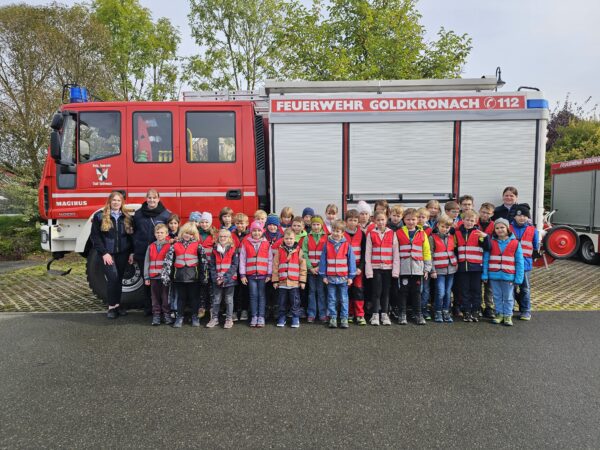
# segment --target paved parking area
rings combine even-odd
[[[103,311],[104,307],[101,301],[93,295],[86,282],[84,260],[77,260],[62,264],[73,268],[72,273],[66,276],[51,276],[46,274],[44,265],[9,271],[0,274],[0,312],[50,312]],[[538,311],[549,310],[600,310],[600,266],[591,266],[576,260],[566,260],[553,263],[547,268],[535,268],[532,275],[532,301],[533,309]]]

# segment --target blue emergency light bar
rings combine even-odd
[[[88,100],[88,93],[86,88],[75,85],[71,85],[73,86],[70,86],[70,103],[78,103],[87,102]]]

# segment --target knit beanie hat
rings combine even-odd
[[[250,231],[259,230],[262,232],[263,231],[263,227],[261,223],[258,221],[254,221],[250,226]]]
[[[213,221],[212,214],[209,212],[203,212],[201,215],[200,221],[207,221],[210,223],[208,224],[212,224],[212,219]]]
[[[265,226],[271,225],[275,225],[279,226],[280,225],[280,221],[278,215],[273,213],[272,213],[268,215]]]
[[[371,209],[368,203],[363,200],[362,200],[358,202],[356,209],[357,209],[359,213],[366,212],[370,214],[371,214]]]
[[[319,223],[323,226],[324,226],[324,222],[322,218],[323,217],[317,216],[313,216],[311,220],[311,224],[314,223]]]
[[[509,223],[506,219],[502,218],[498,218],[494,223],[494,228],[499,224],[504,224],[508,230],[509,229],[510,229]]]
[[[526,216],[527,218],[531,218],[531,215],[529,205],[525,203],[526,204],[519,204],[516,209],[515,216],[520,215]]]
[[[194,211],[190,213],[189,219],[190,221],[199,222],[201,219],[201,213],[197,211]]]
[[[315,212],[313,208],[307,207],[303,209],[302,216],[303,217],[307,216],[305,215],[310,215],[311,217],[315,215]]]

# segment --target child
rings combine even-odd
[[[309,291],[308,298],[307,319],[308,323],[313,323],[318,314],[319,319],[324,323],[327,319],[327,309],[325,293],[325,286],[322,279],[319,275],[319,263],[321,254],[327,239],[325,232],[323,230],[323,219],[319,215],[312,217],[311,224],[312,230],[303,241],[302,248],[303,255],[307,265],[308,271],[308,283]]]
[[[459,293],[464,322],[479,322],[479,311],[481,300],[481,277],[483,258],[483,252],[489,250],[487,235],[476,227],[478,215],[475,211],[471,210],[464,213],[463,222],[456,230],[455,236],[457,249],[458,261],[458,293]]]
[[[430,213],[429,221],[428,222],[429,226],[433,229],[435,229],[441,210],[440,205],[438,200],[431,200],[427,202],[426,207]]]
[[[296,243],[297,241],[302,248],[303,239],[308,235],[304,228],[304,222],[303,217],[297,216],[292,219],[291,226],[295,234]]]
[[[266,296],[265,285],[271,280],[273,257],[269,243],[263,235],[263,229],[261,224],[256,220],[250,227],[250,236],[243,240],[240,248],[239,269],[242,284],[248,286],[250,301],[250,309],[251,319],[250,326],[261,328],[265,326],[265,318]]]
[[[234,215],[233,220],[235,225],[235,229],[232,233],[232,237],[235,245],[239,248],[242,240],[249,234],[248,227],[248,216],[243,213],[238,213]]]
[[[266,229],[264,234],[271,247],[271,251],[275,254],[279,246],[282,244],[283,232],[281,231],[279,217],[275,214],[268,214],[265,224]],[[277,295],[273,288],[273,285],[269,284],[266,288],[268,308],[272,317],[277,318],[279,313],[279,304]]]
[[[377,200],[374,205],[374,215],[378,213],[379,212],[383,212],[389,219],[390,215],[390,207],[387,201],[385,200]]]
[[[356,275],[353,280],[353,282],[349,289],[349,322],[356,320],[357,325],[366,326],[366,321],[364,315],[364,301],[363,278],[366,242],[363,231],[359,227],[359,212],[355,209],[351,209],[346,212],[346,226],[345,237],[354,252],[356,269]]]
[[[200,244],[204,249],[207,260],[210,260],[212,253],[212,249],[214,245],[217,231],[212,225],[212,214],[209,212],[202,212],[198,222],[198,232],[199,230],[198,240]],[[200,302],[198,314],[201,319],[205,316],[207,308],[209,308],[212,296],[212,284],[209,277],[207,284],[201,285],[200,294]]]
[[[210,319],[206,326],[208,328],[213,328],[219,324],[219,312],[222,299],[224,299],[226,306],[226,317],[224,328],[229,329],[233,327],[233,299],[235,287],[237,283],[237,278],[239,259],[229,230],[222,228],[218,234],[218,242],[214,245],[209,263],[210,275],[213,286],[213,299]]]
[[[436,291],[434,306],[434,321],[439,323],[444,322],[452,324],[453,320],[450,313],[451,293],[454,280],[454,275],[457,270],[457,260],[454,252],[455,244],[454,237],[449,234],[450,229],[452,228],[453,220],[443,214],[437,221],[437,228],[432,234],[429,239],[431,250],[433,257],[433,267],[430,274],[432,280],[435,280],[436,286]]]
[[[202,213],[197,211],[194,211],[190,213],[190,214],[188,222],[192,223],[197,227],[199,226],[200,218],[201,220]]]
[[[422,279],[421,306],[421,311],[425,320],[431,320],[431,316],[428,307],[431,296],[431,285],[429,277]],[[433,230],[428,223],[430,215],[429,210],[424,207],[417,209],[417,227],[422,229],[428,237],[431,236]]]
[[[395,232],[399,229],[404,225],[402,220],[404,213],[404,208],[399,205],[395,205],[390,208],[390,215],[387,223],[387,227],[391,229],[391,230]]]
[[[161,322],[161,312],[165,324],[171,324],[168,287],[162,283],[161,274],[165,258],[170,247],[167,240],[168,232],[168,227],[164,224],[157,224],[155,227],[155,235],[156,241],[150,244],[146,252],[144,266],[144,274],[145,284],[150,287],[151,291],[152,309],[153,318],[151,324],[157,327]]]
[[[179,229],[180,223],[180,219],[178,215],[176,214],[171,214],[171,215],[168,219],[167,223],[168,227],[168,234],[167,238],[169,242],[169,243],[173,243],[174,241],[177,237]]]
[[[233,225],[233,210],[229,207],[225,206],[220,212],[219,216],[219,220],[221,224],[221,229],[226,229],[232,232],[235,230],[235,225]]]
[[[530,210],[527,204],[520,204],[516,209],[514,219],[510,228],[515,237],[520,243],[522,250],[524,261],[524,275],[522,283],[515,283],[515,298],[519,306],[520,315],[518,319],[528,321],[531,319],[531,305],[530,294],[531,290],[530,279],[530,275],[532,268],[533,256],[533,252],[538,250],[539,246],[539,236],[536,228],[528,223],[530,219]]]
[[[524,275],[524,261],[521,246],[509,229],[509,224],[506,219],[500,218],[495,221],[493,234],[490,245],[491,249],[484,254],[484,269],[482,278],[484,282],[489,282],[492,286],[496,308],[496,316],[491,322],[498,324],[503,323],[508,326],[513,326],[512,317],[514,302],[514,285],[522,284]]]
[[[410,208],[405,211],[403,219],[405,225],[396,233],[399,248],[398,257],[399,262],[400,310],[399,324],[407,325],[406,312],[407,300],[410,296],[413,311],[417,325],[425,325],[426,323],[421,307],[421,287],[423,279],[427,279],[432,266],[428,236],[417,224],[417,209]]]
[[[323,283],[327,286],[329,326],[331,328],[337,328],[337,307],[339,302],[340,308],[340,328],[348,328],[348,287],[352,285],[352,281],[356,274],[355,256],[352,248],[344,235],[346,225],[342,220],[336,221],[332,224],[332,231],[328,238],[320,258],[319,269],[319,274],[323,279]]]
[[[371,209],[368,203],[362,200],[357,203],[357,209],[359,213],[359,226],[364,233],[370,232],[376,225],[371,221]]]
[[[307,207],[303,209],[302,216],[305,230],[308,234],[311,231],[312,227],[311,223],[312,217],[316,215],[315,214],[314,209],[309,207]]]
[[[300,325],[300,302],[299,287],[304,290],[306,281],[306,262],[302,255],[299,247],[295,240],[295,235],[292,229],[287,229],[284,233],[283,242],[278,248],[273,259],[273,270],[272,277],[274,289],[279,290],[279,314],[277,322],[277,327],[284,327],[286,323],[286,316],[288,301],[291,303],[292,319],[292,328],[298,328]]]
[[[458,203],[454,201],[450,201],[444,204],[444,210],[445,214],[453,220],[455,224],[460,220],[459,213],[460,215],[460,207]]]
[[[518,190],[512,186],[507,186],[503,191],[503,204],[495,208],[492,218],[495,222],[498,218],[503,218],[510,222],[514,219],[515,214],[518,202]]]
[[[247,285],[238,283],[236,286],[234,296],[234,312],[233,317],[235,318],[239,315],[239,320],[244,321],[248,321],[249,294]],[[232,237],[236,248],[240,251],[242,242],[250,233],[247,228],[248,226],[248,215],[241,213],[234,214],[233,220],[235,225],[235,229],[232,233]]]
[[[266,221],[266,229],[265,236],[271,245],[273,245],[284,236],[280,226],[280,221],[279,217],[275,214],[269,214]]]
[[[266,212],[260,209],[255,211],[253,218],[254,221],[258,221],[263,227],[264,228],[268,216]]]
[[[365,256],[365,274],[367,279],[372,279],[372,316],[370,321],[370,325],[379,326],[381,312],[381,323],[384,325],[392,325],[388,315],[388,308],[390,285],[393,278],[398,278],[399,273],[398,254],[398,243],[396,235],[392,230],[386,227],[387,217],[382,211],[375,214],[375,223],[376,227],[367,234]]]
[[[460,197],[459,198],[459,204],[461,212],[461,216],[468,211],[469,211],[473,210],[474,206],[474,200],[473,196],[467,194]]]
[[[169,249],[165,258],[161,275],[162,282],[167,285],[171,282],[171,269],[174,268],[172,278],[177,294],[177,314],[173,328],[181,328],[183,324],[185,305],[190,304],[192,312],[192,327],[200,327],[199,318],[197,314],[199,307],[198,285],[206,285],[208,281],[207,261],[203,247],[198,242],[198,231],[194,223],[188,222],[180,228],[178,239]]]
[[[324,227],[323,225],[324,230],[327,234],[331,233],[331,227],[333,222],[337,220],[338,209],[337,205],[333,204],[328,204],[325,211]]]
[[[279,218],[280,218],[280,225],[282,228],[284,230],[290,227],[293,219],[294,215],[292,208],[288,206],[282,208]]]
[[[489,237],[494,233],[494,222],[491,218],[493,214],[495,207],[492,203],[486,202],[481,204],[479,211],[479,218],[478,223],[479,229],[485,232]],[[483,288],[483,298],[484,304],[483,317],[490,319],[494,319],[495,315],[495,309],[492,289],[490,283],[484,283]]]

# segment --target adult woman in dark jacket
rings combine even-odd
[[[103,209],[94,215],[92,219],[91,241],[93,247],[103,259],[103,268],[107,281],[107,294],[108,308],[107,317],[112,320],[120,315],[125,315],[125,311],[120,306],[123,276],[127,265],[133,263],[133,220],[124,208],[124,198],[120,192],[114,191],[109,196]]]

